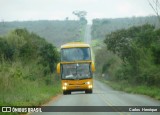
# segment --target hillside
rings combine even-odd
[[[5,22],[6,21],[0,22],[0,36],[4,35],[8,32],[17,28],[25,28],[31,32],[33,32],[44,38],[49,42],[59,47],[61,45],[67,42],[77,41],[81,41],[83,39],[85,30],[85,25],[80,22],[81,21],[69,20],[62,20],[64,21],[56,20],[41,20],[37,21],[23,21]],[[160,24],[156,16],[149,16],[147,17],[138,17],[126,18],[106,19],[94,19],[93,22],[92,26],[92,30],[91,35],[92,33],[92,39],[96,39],[103,40],[105,39],[105,35],[117,30],[122,29],[127,29],[133,26],[137,26],[142,25],[147,23],[150,24],[155,25],[156,29],[160,27]]]
[[[116,31],[122,29],[127,29],[133,26],[138,26],[146,24],[150,24],[156,26],[154,27],[159,28],[160,26],[160,24],[157,17],[155,16],[149,16],[147,17],[140,17],[124,18],[108,19],[95,19],[93,20],[92,29],[92,39],[95,39],[104,40],[106,35],[112,33],[110,32]]]
[[[39,21],[24,21],[4,22],[0,22],[0,34],[1,36],[6,34],[8,32],[17,28],[25,28],[31,32],[33,32],[39,35],[39,36],[43,37],[49,42],[57,46],[59,46],[67,42],[75,41],[79,41],[83,38],[84,32],[84,26],[80,21],[68,20],[61,21],[55,20],[51,21],[47,20],[43,20]]]

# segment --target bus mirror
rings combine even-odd
[[[93,72],[95,72],[95,65],[93,61],[91,64],[92,73]]]
[[[61,70],[60,69],[60,63],[58,63],[57,66],[57,74],[60,74]]]

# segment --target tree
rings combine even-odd
[[[144,83],[148,85],[158,85],[160,84],[156,82],[160,80],[160,75],[159,73],[160,69],[157,68],[159,68],[160,60],[159,58],[160,54],[160,45],[159,47],[160,41],[160,29],[156,30],[154,26],[146,24],[146,25],[134,27],[128,28],[130,29],[125,29],[119,30],[110,34],[106,36],[105,42],[107,46],[107,49],[113,52],[119,56],[123,61],[121,68],[117,75],[117,79],[121,78],[133,83]]]
[[[51,73],[49,72],[53,73],[55,69],[56,65],[59,60],[59,56],[60,58],[58,51],[56,49],[56,47],[55,47],[51,44],[48,43],[44,45],[40,50],[40,56],[42,57],[39,63],[40,63],[44,66],[48,66],[47,65],[49,66],[49,70],[48,73]]]
[[[87,21],[85,17],[87,14],[87,12],[85,11],[73,11],[72,13],[78,17],[80,21],[84,23],[85,25],[87,22]]]
[[[158,18],[160,22],[160,13],[159,15],[160,11],[160,1],[158,0],[148,0],[149,4],[154,11],[158,17]]]
[[[14,47],[13,47],[7,43],[9,42],[6,41],[6,39],[0,37],[0,62],[2,57],[3,58],[7,60],[11,60],[9,61],[13,60],[13,57],[15,52]]]

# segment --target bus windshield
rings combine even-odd
[[[79,61],[86,60],[91,60],[90,49],[91,48],[86,47],[88,48],[66,48],[61,50],[61,61],[69,61],[69,62],[73,61],[77,61],[81,60]]]
[[[62,67],[63,72],[62,73],[62,79],[68,79],[72,80],[79,79],[84,79],[91,78],[92,77],[90,68],[90,64],[63,64]]]

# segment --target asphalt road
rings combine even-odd
[[[72,94],[70,95],[62,95],[57,98],[57,99],[50,102],[49,102],[47,106],[160,106],[160,101],[155,100],[147,96],[134,94],[130,94],[123,92],[114,90],[105,84],[98,81],[94,80],[94,85],[93,94],[86,94],[83,92],[72,92]],[[155,113],[149,112],[47,112],[43,113],[33,113],[29,115],[160,115],[160,112],[153,112]]]
[[[90,44],[91,42],[91,25],[87,25],[85,31],[84,42]]]

